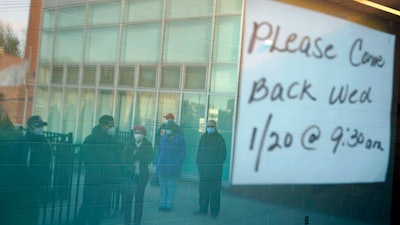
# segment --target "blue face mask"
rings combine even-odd
[[[207,127],[207,133],[211,134],[215,132],[215,128],[213,127]]]

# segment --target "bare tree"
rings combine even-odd
[[[5,24],[0,21],[0,46],[4,47],[4,52],[8,54],[13,55],[20,57],[21,55],[20,46],[20,42],[15,32],[11,27],[9,24]]]

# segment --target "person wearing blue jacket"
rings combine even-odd
[[[186,151],[184,138],[178,130],[178,125],[172,121],[168,121],[166,128],[166,134],[162,136],[160,142],[160,146],[157,159],[156,168],[156,172],[159,178],[160,190],[160,203],[159,210],[169,212],[173,208],[173,204],[177,189],[178,185],[178,179],[181,173],[182,168],[185,157]]]

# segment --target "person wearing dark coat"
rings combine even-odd
[[[226,144],[224,139],[221,134],[218,134],[216,122],[215,120],[208,120],[206,132],[200,138],[198,149],[196,162],[198,169],[200,179],[199,186],[199,211],[195,214],[206,215],[208,212],[209,207],[210,209],[211,215],[214,219],[218,216],[220,208],[220,203],[221,181],[223,168],[223,164],[227,156],[226,149]]]
[[[6,191],[11,199],[5,203],[8,205],[7,219],[3,218],[1,222],[5,224],[32,225],[36,225],[39,221],[40,204],[45,200],[46,188],[49,182],[51,171],[51,166],[52,151],[50,143],[45,137],[43,131],[43,127],[48,125],[40,116],[33,115],[28,120],[26,133],[19,139],[11,150],[10,157],[12,167],[7,171],[13,176],[6,180],[10,188]]]
[[[114,125],[114,120],[112,116],[108,115],[103,115],[99,120],[99,124],[94,127],[91,134],[85,138],[83,145],[83,158],[85,173],[83,196],[82,204],[78,214],[76,224],[82,225],[86,224],[95,225],[100,224],[105,214],[109,213],[111,204],[111,194],[114,187],[117,182],[119,153],[119,148],[114,137],[115,132]]]
[[[153,148],[151,143],[145,138],[146,132],[146,127],[138,125],[133,127],[133,138],[129,143],[125,145],[121,155],[123,184],[121,184],[122,188],[122,195],[124,220],[126,225],[131,224],[132,199],[135,195],[134,221],[134,225],[140,225],[143,212],[143,202],[145,189],[149,179],[149,165],[153,159]]]

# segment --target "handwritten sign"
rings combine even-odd
[[[383,182],[386,176],[390,149],[390,135],[393,68],[395,36],[337,18],[308,10],[268,0],[246,0],[246,6],[238,114],[232,180],[232,184],[306,184]]]

